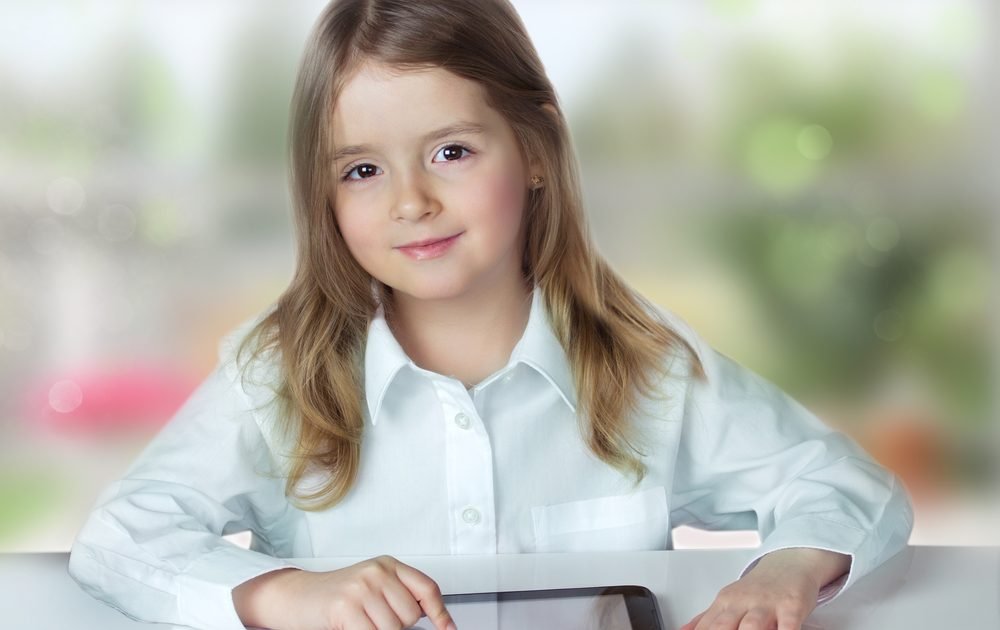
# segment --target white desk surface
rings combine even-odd
[[[666,630],[675,630],[709,604],[719,588],[733,580],[753,551],[746,549],[610,553],[408,557],[399,558],[436,578],[444,593],[572,587],[596,585],[637,584],[645,586],[657,594]],[[917,629],[1000,629],[1000,547],[909,547],[832,602],[815,610],[805,628],[874,630]],[[135,622],[86,595],[66,573],[67,553],[0,554],[0,627],[18,630],[134,630],[160,627]],[[300,560],[302,567],[315,570],[330,570],[351,564],[359,559],[338,558]]]

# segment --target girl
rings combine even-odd
[[[798,628],[815,605],[847,587],[904,546],[911,526],[911,507],[894,477],[767,382],[711,349],[684,322],[638,297],[597,255],[586,231],[567,127],[558,100],[519,19],[506,0],[336,0],[322,14],[307,46],[292,106],[291,179],[297,224],[298,266],[290,286],[269,311],[222,342],[219,365],[122,479],[104,492],[73,547],[69,571],[87,591],[137,618],[222,630],[250,625],[277,628],[402,628],[426,614],[438,630],[454,627],[432,579],[391,557],[406,554],[474,554],[670,548],[670,528],[688,523],[711,528],[759,528],[764,541],[755,559],[687,628]],[[339,555],[374,558],[340,571],[302,571],[288,558]],[[221,536],[251,529],[251,550],[237,548]]]

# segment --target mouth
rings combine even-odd
[[[434,238],[417,241],[415,241],[395,248],[408,256],[417,260],[421,260],[438,257],[446,252],[464,232],[460,232],[453,235],[441,238]]]
[[[419,241],[416,241],[396,247],[399,249],[406,249],[423,247],[453,239],[460,235],[462,233],[458,233],[453,235],[445,237],[432,238]]]

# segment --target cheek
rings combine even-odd
[[[366,252],[371,251],[372,242],[374,231],[362,212],[353,212],[350,207],[339,209],[335,214],[338,227],[349,250],[354,257],[360,261],[364,260]]]
[[[485,194],[484,198],[489,200],[491,216],[495,222],[500,223],[508,229],[505,231],[516,232],[523,213],[526,199],[526,191],[516,169],[512,167],[506,171],[504,176],[492,178],[488,184],[482,189]]]

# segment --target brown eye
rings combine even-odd
[[[366,179],[379,174],[379,168],[371,164],[360,164],[348,170],[343,179],[352,180]]]
[[[462,159],[467,154],[471,153],[466,147],[456,144],[448,145],[439,150],[435,156],[436,159],[439,155],[444,161],[454,161]],[[434,161],[442,161],[437,159]]]

